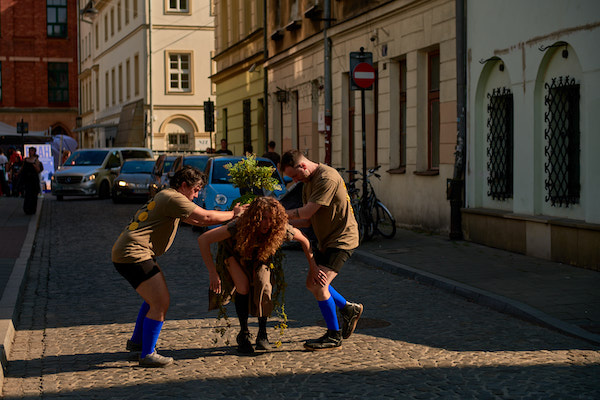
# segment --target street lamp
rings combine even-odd
[[[93,20],[98,15],[99,11],[95,8],[94,4],[94,0],[89,0],[85,7],[84,8],[80,10],[81,20],[82,21],[91,24],[94,22],[83,19],[87,16]]]

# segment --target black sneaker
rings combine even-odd
[[[161,367],[165,367],[173,363],[173,357],[167,357],[160,355],[155,351],[154,352],[145,356],[144,358],[140,357],[139,360],[139,365],[143,367],[154,367],[152,368]]]
[[[142,350],[142,343],[136,343],[130,340],[127,340],[126,348],[128,351],[135,352],[141,352]]]
[[[304,343],[304,347],[308,350],[314,351],[323,350],[330,350],[340,348],[342,343],[342,338],[341,331],[330,330],[328,329],[326,334],[321,337],[317,339],[308,340]]]
[[[252,354],[254,353],[254,349],[250,340],[250,333],[246,331],[241,331],[237,336],[236,340],[238,344],[237,351],[242,354]]]
[[[363,311],[363,304],[353,303],[348,302],[341,311],[342,318],[343,322],[342,327],[342,335],[343,339],[349,338],[354,331],[356,327],[358,321]]]
[[[261,350],[266,351],[271,350],[271,346],[268,340],[267,334],[265,333],[259,332],[257,336],[255,349],[257,350]]]

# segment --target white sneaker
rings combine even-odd
[[[143,367],[164,367],[171,364],[174,361],[172,357],[167,357],[160,355],[155,351],[152,353],[147,355],[144,358],[140,357],[139,360],[139,365]]]

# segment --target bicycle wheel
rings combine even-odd
[[[361,222],[359,222],[359,226],[363,225],[362,226],[362,234],[363,240],[368,240],[372,239],[375,233],[375,226],[373,216],[371,212],[361,207],[360,218],[361,216]],[[360,232],[360,227],[359,230]]]
[[[377,199],[375,206],[374,216],[375,222],[375,230],[379,233],[386,238],[391,238],[395,235],[396,231],[396,224],[395,220],[388,209]]]

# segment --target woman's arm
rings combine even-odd
[[[202,258],[209,273],[210,285],[210,289],[216,293],[221,293],[221,283],[210,249],[210,245],[213,243],[219,242],[232,236],[231,235],[226,226],[222,226],[208,231],[198,237],[198,242]]]
[[[182,221],[192,225],[201,226],[207,226],[224,223],[240,215],[247,207],[247,205],[242,206],[236,205],[232,211],[221,211],[207,210],[201,207],[196,207],[190,216]]]

